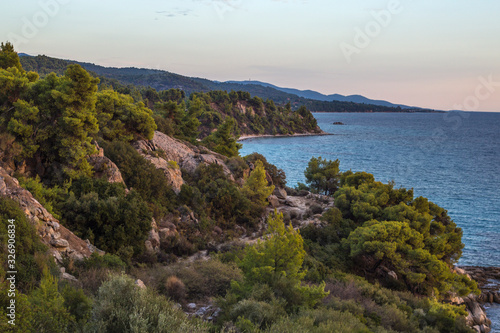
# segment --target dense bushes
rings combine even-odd
[[[333,179],[340,182],[341,186],[334,194],[336,208],[330,210],[323,215],[322,219],[327,225],[323,228],[307,227],[304,231],[310,253],[332,268],[341,262],[340,266],[350,266],[352,270],[371,278],[376,278],[387,285],[410,290],[416,293],[434,295],[452,292],[464,295],[478,290],[475,282],[451,272],[450,266],[460,258],[462,246],[461,239],[462,232],[449,217],[445,210],[424,198],[413,198],[413,190],[395,189],[393,184],[384,184],[375,181],[373,175],[362,172],[354,173],[350,171],[338,174],[338,161],[333,162],[312,158],[305,175],[312,174],[311,179],[319,182],[311,184],[319,188],[323,180]],[[332,174],[329,178],[324,172],[313,172],[319,165],[332,165]],[[394,280],[386,274],[390,271],[394,271],[398,278]]]
[[[116,253],[121,250],[122,254],[126,248],[132,249],[135,254],[141,253],[151,224],[151,214],[146,204],[136,191],[132,190],[126,195],[124,185],[120,183],[109,183],[105,180],[99,179],[81,178],[73,182],[71,189],[71,194],[63,206],[62,221],[72,230],[83,239],[88,239],[97,247],[107,252]]]
[[[284,188],[286,184],[286,175],[282,169],[279,169],[274,165],[268,162],[266,158],[262,155],[257,153],[252,153],[252,154],[245,156],[244,159],[247,163],[255,164],[257,161],[261,161],[267,173],[271,179],[273,185],[280,188]]]
[[[175,204],[175,195],[172,189],[162,171],[158,169],[150,162],[146,160],[132,147],[128,144],[120,141],[106,142],[99,143],[104,148],[106,156],[116,163],[120,170],[125,182],[128,187],[133,189],[139,193],[143,200],[147,202],[153,212],[153,215],[157,218],[164,216],[170,210],[172,210]]]
[[[122,275],[113,277],[102,285],[99,289],[92,312],[92,316],[87,329],[88,332],[202,332],[208,332],[208,326],[197,320],[191,320],[164,297],[156,294],[151,289],[141,289],[136,286],[131,278]]]

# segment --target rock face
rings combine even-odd
[[[105,179],[111,183],[124,183],[121,173],[117,166],[108,158],[104,156],[93,155],[87,159],[90,165],[93,167],[96,177]]]
[[[323,212],[334,206],[334,199],[331,197],[308,192],[303,195],[297,196],[288,195],[284,189],[276,188],[273,193],[268,199],[271,205],[267,209],[269,214],[275,209],[279,212],[283,213],[285,220],[289,219],[292,221],[300,221],[300,226],[305,226],[309,224],[321,225],[320,217]]]
[[[198,166],[202,163],[207,165],[212,164],[221,165],[225,174],[234,180],[233,176],[231,172],[224,162],[225,157],[202,147],[198,147],[174,138],[168,136],[160,132],[156,131],[152,140],[141,140],[134,143],[134,148],[147,159],[151,161],[156,166],[162,170],[166,170],[168,165],[172,170],[172,161],[177,163],[177,165],[188,173],[193,174]],[[172,177],[171,182],[180,189],[179,183],[183,180],[180,176],[180,171],[174,174],[166,173],[166,177]]]
[[[76,260],[80,260],[91,255],[96,249],[86,242],[74,235],[71,231],[60,225],[58,220],[53,217],[32,195],[30,192],[22,188],[17,180],[9,175],[6,170],[0,167],[0,196],[7,197],[17,202],[25,213],[31,223],[34,225],[44,244],[48,245],[50,253],[60,262],[62,261],[62,256],[66,255]]]
[[[487,317],[483,304],[488,303],[500,303],[500,267],[486,267],[466,266],[462,267],[455,267],[454,269],[456,273],[466,275],[477,282],[482,294],[476,295],[472,294],[463,298],[456,297],[451,302],[458,304],[465,303],[468,314],[466,318],[467,324],[477,332],[480,333],[487,333],[491,331],[491,322]]]

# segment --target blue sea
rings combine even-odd
[[[466,245],[458,265],[500,266],[500,113],[474,112],[453,112],[445,113],[314,113],[320,127],[325,131],[335,135],[325,136],[270,138],[256,138],[243,141],[242,155],[258,152],[266,157],[269,161],[286,172],[288,185],[293,187],[299,182],[305,182],[304,171],[311,157],[318,156],[332,160],[339,159],[341,170],[366,171],[373,174],[377,180],[385,182],[393,180],[397,187],[413,188],[415,196],[423,196],[448,210],[448,214],[463,231],[462,242]],[[499,310],[497,306],[495,313],[490,313],[492,317],[498,316]],[[493,331],[500,332],[498,321]],[[332,122],[341,122],[346,125],[333,125]]]

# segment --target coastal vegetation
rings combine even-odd
[[[77,64],[71,64],[57,74],[39,70],[45,67],[31,63],[40,73],[26,71],[10,43],[0,45],[0,170],[4,176],[0,178],[0,328],[2,332],[433,332],[471,332],[465,321],[465,307],[444,302],[454,297],[478,292],[476,283],[451,269],[462,253],[461,232],[444,209],[422,197],[414,198],[413,191],[378,182],[368,173],[339,170],[340,162],[313,156],[304,173],[307,182],[296,189],[286,188],[286,174],[257,153],[240,157],[239,134],[269,134],[320,133],[319,127],[307,107],[292,108],[290,103],[279,105],[241,91],[196,92],[189,95],[178,89],[156,90],[152,88],[126,86],[116,81],[103,82]],[[334,201],[334,207],[309,206],[306,216],[318,216],[320,223],[301,224],[300,216],[270,208],[274,199],[293,194]],[[9,246],[9,219],[16,222],[16,283],[7,280]],[[16,326],[8,323],[7,311],[13,289],[16,296]],[[72,241],[86,246],[66,251]],[[101,169],[113,171],[114,177],[101,176]],[[167,140],[170,151],[161,148],[161,140]],[[93,162],[102,161],[100,170]]]

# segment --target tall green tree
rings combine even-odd
[[[275,187],[274,185],[268,186],[268,182],[266,176],[266,172],[264,168],[263,164],[259,159],[255,163],[255,167],[248,178],[243,186],[242,190],[243,194],[247,196],[251,201],[260,205],[261,206],[266,206],[266,200],[269,196],[273,192]]]
[[[233,309],[245,303],[245,299],[256,290],[262,290],[263,286],[268,286],[274,294],[275,299],[280,299],[286,303],[285,308],[289,311],[294,311],[303,306],[312,307],[328,294],[324,289],[325,283],[315,286],[301,285],[306,272],[303,266],[305,252],[302,238],[299,231],[295,230],[292,225],[285,227],[282,213],[275,212],[268,216],[266,232],[264,236],[264,240],[246,248],[245,253],[240,265],[244,275],[244,280],[241,284],[237,282],[233,282],[230,294],[234,293],[239,303],[233,306]]]
[[[6,42],[4,45],[3,41],[0,45],[0,68],[2,69],[6,69],[14,67],[18,69],[20,72],[24,72],[18,55],[15,51],[13,46],[10,42]]]
[[[223,123],[218,127],[216,131],[204,139],[203,142],[211,149],[216,152],[228,157],[232,157],[239,156],[239,150],[242,146],[242,144],[238,143],[237,139],[239,136],[239,130],[238,125],[235,119],[231,117],[227,117]]]
[[[40,283],[40,286],[31,293],[28,298],[33,314],[33,331],[41,333],[45,332],[49,333],[67,332],[69,327],[74,320],[74,318],[64,306],[64,297],[59,293],[58,288],[57,279],[46,270]]]
[[[204,110],[206,106],[203,100],[199,98],[195,97],[189,103],[188,110],[184,114],[182,119],[180,128],[181,128],[182,137],[188,141],[195,142],[198,137],[199,133],[198,129],[201,124],[198,118]]]
[[[283,220],[283,214],[275,212],[267,217],[267,227],[263,241],[254,246],[248,247],[241,265],[243,271],[246,279],[255,283],[267,283],[272,285],[281,278],[286,278],[300,284],[306,273],[302,266],[304,259],[306,253],[303,246],[303,241],[299,231],[293,229],[293,225],[285,226]]]
[[[135,102],[131,96],[118,93],[112,90],[105,90],[97,93],[96,114],[100,129],[100,134],[104,139],[112,141],[116,139],[124,141],[131,141],[139,137],[147,139],[152,139],[157,126],[152,116],[152,111],[145,107],[144,103],[140,102]]]
[[[304,174],[306,178],[306,183],[310,185],[311,190],[316,193],[327,195],[331,195],[338,189],[340,177],[339,164],[340,163],[338,159],[334,161],[324,159],[321,157],[313,157],[309,162]]]

